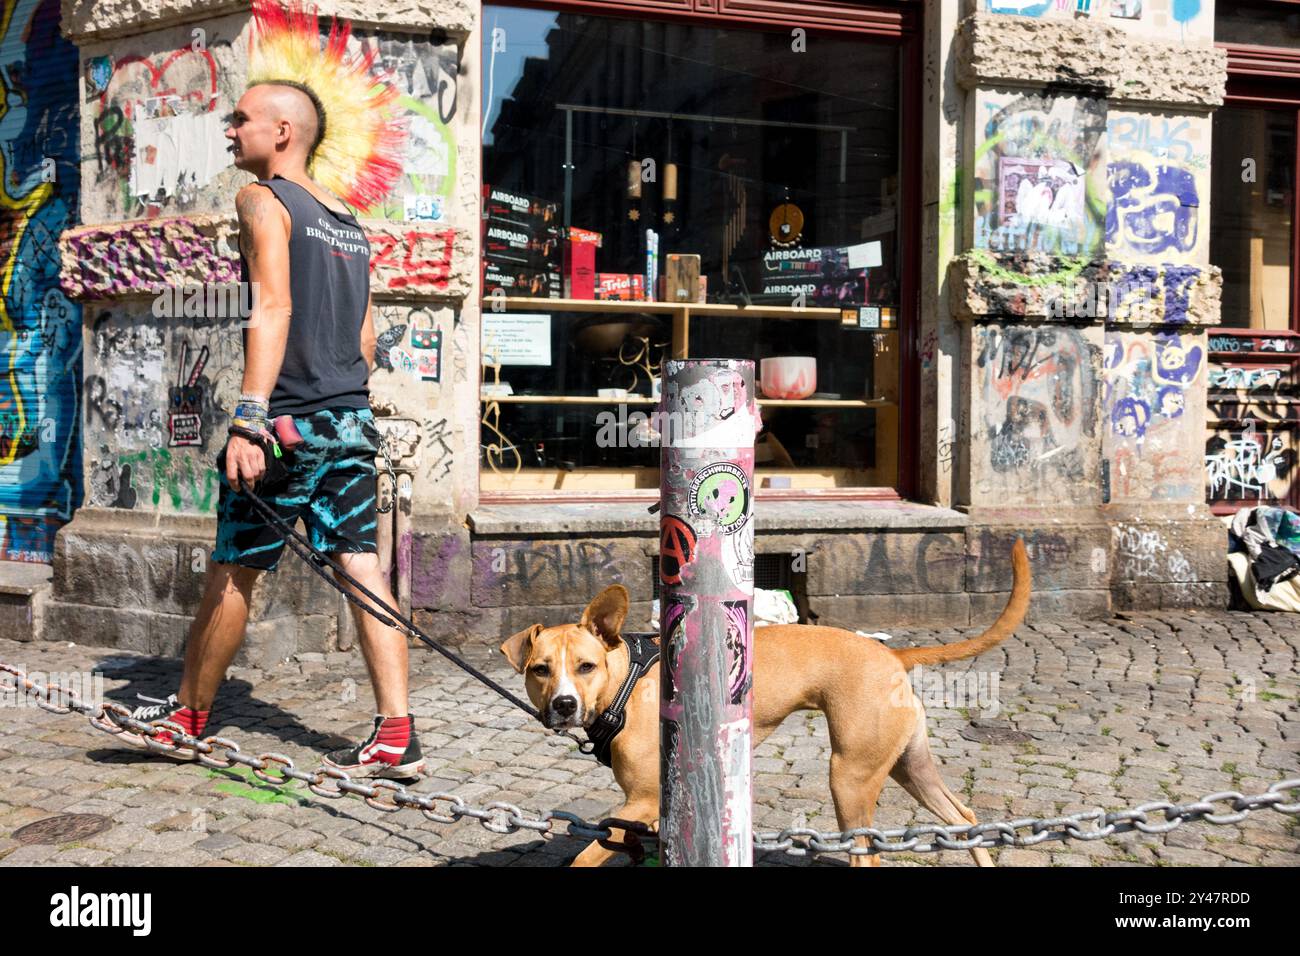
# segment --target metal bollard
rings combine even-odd
[[[754,437],[759,426],[751,360],[667,360],[658,428],[661,436],[661,531],[659,569],[661,588],[661,769],[660,826],[662,863],[668,866],[752,866],[752,795],[751,772],[752,716],[753,495]]]

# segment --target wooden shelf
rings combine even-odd
[[[484,307],[489,308],[496,304],[503,304],[507,310],[545,310],[561,312],[648,313],[672,315],[685,312],[693,316],[704,316],[832,320],[839,321],[842,315],[839,308],[797,308],[789,306],[757,305],[746,306],[714,303],[677,303],[653,301],[582,300],[554,298],[514,297],[490,298],[484,300]]]
[[[658,400],[649,397],[633,395],[622,399],[593,396],[563,395],[546,396],[526,395],[494,397],[482,397],[480,402],[496,402],[500,404],[583,405],[658,405]],[[759,406],[778,407],[832,408],[844,408],[848,409],[893,407],[896,403],[885,399],[862,399],[844,400],[814,399],[796,400],[759,398]]]

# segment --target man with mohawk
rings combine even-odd
[[[255,289],[253,312],[244,331],[245,366],[241,398],[231,417],[218,510],[217,541],[199,611],[192,625],[179,692],[136,709],[133,716],[157,724],[166,721],[201,739],[219,684],[243,641],[254,583],[262,571],[275,570],[286,544],[255,509],[242,486],[254,487],[267,473],[271,432],[294,444],[285,477],[256,491],[289,524],[302,517],[314,547],[332,555],[354,579],[391,606],[395,603],[376,554],[375,458],[380,441],[369,405],[368,381],[377,346],[369,290],[370,245],[354,215],[322,183],[364,209],[385,197],[399,173],[403,134],[387,113],[397,91],[370,74],[374,52],[350,59],[345,52],[350,27],[335,20],[323,51],[315,14],[259,0],[253,6],[258,41],[250,51],[250,81],[225,130],[236,166],[257,178],[236,194],[242,279]],[[353,606],[378,710],[370,736],[359,745],[330,753],[323,761],[354,776],[409,777],[420,773],[424,761],[407,706],[407,644],[403,635]],[[195,759],[193,746],[161,751],[180,760]],[[154,740],[176,747],[171,730],[160,729]],[[124,732],[120,739],[146,747],[144,736]]]

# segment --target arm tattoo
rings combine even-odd
[[[240,243],[250,263],[258,258],[254,239],[254,230],[262,224],[266,215],[266,202],[259,189],[237,194],[236,203],[240,229]]]

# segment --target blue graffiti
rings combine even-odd
[[[1201,0],[1173,0],[1171,12],[1175,21],[1185,26],[1201,12]]]
[[[1108,243],[1123,242],[1134,250],[1146,254],[1157,254],[1171,248],[1183,252],[1189,252],[1196,244],[1199,209],[1199,198],[1193,173],[1179,167],[1163,164],[1150,168],[1138,162],[1121,161],[1108,164],[1108,177],[1112,199],[1106,218],[1106,236]]]
[[[4,166],[0,184],[5,204],[0,216],[4,234],[20,236],[16,245],[0,246],[0,274],[8,279],[0,305],[0,408],[6,422],[0,441],[0,559],[51,560],[54,534],[80,504],[83,492],[80,437],[81,309],[60,291],[58,235],[76,223],[79,179],[77,89],[78,48],[59,34],[59,0],[0,0],[4,29],[0,39],[0,151]],[[42,66],[42,81],[25,83],[34,62]]]
[[[1052,6],[1052,0],[986,0],[986,11],[991,13],[1020,15],[1034,17],[1039,17],[1045,14]]]
[[[1156,413],[1167,418],[1176,418],[1181,416],[1185,409],[1185,398],[1183,389],[1175,385],[1162,386],[1157,394],[1156,405]]]
[[[1204,350],[1198,345],[1186,347],[1177,333],[1158,333],[1155,339],[1156,357],[1153,368],[1153,375],[1156,381],[1162,384],[1184,387],[1194,382],[1199,375],[1203,364]]]
[[[1111,417],[1112,428],[1115,433],[1125,438],[1135,438],[1141,441],[1145,436],[1150,416],[1150,408],[1144,401],[1131,397],[1125,397],[1116,402],[1112,410]]]

